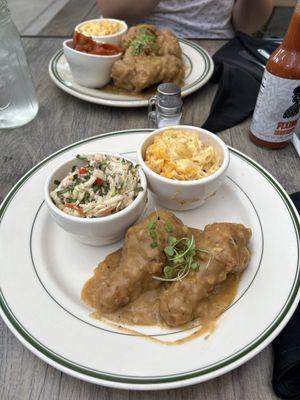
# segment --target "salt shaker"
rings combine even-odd
[[[158,86],[156,95],[149,99],[148,110],[148,120],[150,128],[160,128],[168,126],[179,125],[181,118],[183,109],[181,95],[181,90],[179,86],[173,83],[163,83]]]

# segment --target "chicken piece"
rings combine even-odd
[[[173,56],[166,56],[162,57],[154,56],[140,56],[136,57],[131,57],[125,58],[114,63],[112,71],[112,76],[114,81],[114,85],[123,89],[136,92],[140,92],[145,89],[155,84],[162,82],[171,82],[180,84],[184,76],[184,69],[183,71],[181,60]]]
[[[157,43],[156,41],[157,46],[153,47],[151,52],[149,52],[149,48],[146,47],[146,54],[144,51],[142,55],[157,55],[161,56],[172,55],[180,59],[182,55],[181,49],[177,38],[171,30],[167,29],[158,30],[157,28],[152,25],[146,24],[135,26],[130,28],[126,35],[123,36],[121,42],[121,47],[125,50],[125,54],[132,56],[131,51],[127,51],[129,48],[131,43],[138,35],[141,28],[149,30],[152,34],[156,36]]]
[[[176,57],[181,60],[182,54],[181,48],[178,41],[177,37],[173,34],[173,32],[167,29],[163,29],[158,32],[157,37],[158,55],[163,56],[172,55]]]
[[[96,295],[98,287],[99,281],[103,280],[108,279],[109,275],[119,267],[121,257],[122,253],[122,249],[118,249],[118,250],[110,254],[96,267],[94,271],[94,275],[86,282],[82,290],[81,295],[83,301],[91,307],[96,308]]]
[[[169,288],[162,292],[160,299],[160,314],[164,321],[170,326],[179,326],[193,320],[195,317],[194,313],[202,299],[206,298],[216,285],[225,280],[228,274],[241,272],[247,267],[250,257],[250,251],[246,248],[251,236],[251,230],[240,224],[228,223],[215,223],[205,227],[204,231],[193,232],[197,248],[202,249],[210,253],[199,252],[199,258],[200,266],[198,270],[190,272],[188,276],[182,280],[171,284]]]
[[[180,85],[184,78],[185,73],[180,46],[177,38],[170,30],[159,30],[153,26],[145,24],[130,28],[127,34],[122,37],[122,46],[125,51],[121,60],[116,61],[113,65],[111,75],[115,86],[129,91],[140,92],[145,89],[161,82],[172,82]]]
[[[139,32],[141,29],[145,29],[157,37],[159,32],[157,28],[155,26],[148,24],[139,24],[141,25],[134,26],[130,28],[126,34],[122,36],[121,43],[121,47],[125,50],[125,53],[130,53],[131,55],[131,51],[129,52],[126,51],[130,46],[131,42],[138,36]],[[150,55],[157,54],[157,53],[153,47],[152,52],[149,52],[148,50],[147,54]],[[149,48],[146,49],[149,50]]]
[[[188,235],[188,228],[172,213],[165,211],[152,212],[147,218],[145,218],[139,223],[129,228],[126,235],[119,266],[109,274],[103,274],[98,281],[98,287],[95,294],[95,306],[99,312],[112,312],[134,300],[144,291],[159,286],[160,282],[153,279],[153,275],[161,275],[166,260],[163,250],[165,248],[169,234],[165,225],[167,221],[172,225],[172,234],[179,238],[183,237]],[[150,231],[155,231],[156,238],[150,237]],[[153,247],[151,244],[157,240],[157,246]],[[150,222],[153,226],[150,230],[149,224]]]
[[[160,78],[161,66],[161,62],[160,57],[152,57],[140,56],[138,57],[133,57],[125,58],[114,63],[112,71],[112,76],[114,81],[114,85],[123,89],[131,91],[139,92],[146,88],[154,83],[159,82]]]
[[[170,82],[178,84],[180,86],[183,80],[185,75],[185,71],[183,65],[182,60],[172,55],[167,55],[159,58],[163,59],[161,61],[161,65],[160,78],[161,78],[160,82]]]

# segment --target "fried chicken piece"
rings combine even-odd
[[[122,249],[118,249],[118,250],[110,254],[101,262],[97,266],[94,271],[94,275],[86,282],[82,290],[81,295],[83,301],[91,307],[96,308],[96,297],[98,286],[99,281],[108,279],[109,275],[119,267],[121,257],[122,253]]]
[[[131,91],[139,92],[155,84],[162,82],[171,82],[180,84],[184,76],[184,71],[182,68],[181,62],[177,57],[169,56],[160,57],[156,56],[141,56],[125,58],[116,62],[113,66],[113,77],[115,86]]]
[[[187,277],[182,280],[171,284],[169,288],[162,292],[160,299],[160,314],[164,321],[170,326],[179,326],[193,320],[195,317],[194,313],[202,299],[206,298],[216,285],[225,280],[228,274],[241,272],[247,267],[250,257],[250,252],[247,247],[249,241],[251,236],[251,230],[240,224],[228,223],[214,223],[205,227],[204,231],[193,232],[197,248],[203,249],[211,254],[199,252],[199,258],[200,266],[198,270],[190,272]]]
[[[180,46],[177,38],[170,30],[159,30],[151,25],[144,24],[130,28],[126,35],[122,37],[122,46],[125,50],[122,59],[115,62],[112,68],[112,78],[115,86],[130,91],[139,92],[155,84],[163,82],[171,82],[181,84],[184,78],[185,73]],[[144,33],[146,30],[146,40]]]
[[[134,300],[144,291],[158,286],[161,283],[153,279],[153,275],[161,275],[166,259],[163,251],[166,245],[169,234],[165,227],[166,222],[172,224],[173,234],[180,238],[188,235],[188,228],[172,213],[165,211],[160,211],[152,213],[138,224],[134,225],[128,230],[126,235],[119,266],[108,273],[99,276],[98,285],[95,295],[95,306],[99,312],[112,312]],[[149,228],[150,221],[155,227],[155,236],[158,238],[151,238],[149,230],[154,230]],[[157,241],[157,247],[152,246],[153,241]]]
[[[132,55],[131,51],[127,51],[129,48],[131,43],[138,35],[141,28],[147,29],[156,36],[157,42],[157,46],[153,47],[150,52],[146,46],[146,52],[143,52],[142,55],[157,55],[162,56],[169,55],[173,55],[178,58],[181,58],[182,54],[180,46],[177,38],[171,30],[167,29],[163,29],[159,30],[155,26],[148,24],[142,24],[130,28],[126,35],[123,36],[121,40],[121,46],[125,51],[125,55]]]
[[[172,55],[176,57],[181,60],[182,54],[181,48],[178,41],[177,37],[173,34],[173,32],[167,29],[163,29],[158,32],[157,37],[158,55],[163,56]]]
[[[178,58],[172,55],[168,55],[161,57],[162,61],[161,66],[161,78],[160,82],[164,83],[165,82],[170,82],[178,84],[180,86],[184,78],[185,72],[182,61]]]
[[[121,47],[125,50],[125,54],[131,54],[131,51],[126,51],[130,46],[131,42],[138,36],[140,30],[142,29],[146,29],[151,33],[157,37],[159,33],[158,29],[154,26],[149,24],[139,24],[141,25],[134,26],[130,28],[126,34],[122,36],[121,43]],[[157,53],[156,49],[154,48],[153,47],[152,52],[147,51],[146,55],[156,55]]]

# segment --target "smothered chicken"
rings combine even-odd
[[[171,222],[175,233],[180,237],[186,236],[188,230],[186,226],[173,214],[166,211],[161,211],[156,213],[151,214],[141,222],[129,228],[126,235],[119,266],[116,270],[100,279],[95,298],[95,306],[101,312],[108,312],[113,311],[127,304],[144,291],[158,284],[158,281],[153,280],[153,275],[160,275],[165,262],[165,255],[163,251],[167,243],[168,234],[164,227],[167,220]],[[157,239],[155,247],[153,240],[149,234],[149,225],[152,221],[155,222],[155,231]]]
[[[251,236],[251,230],[240,224],[232,223],[214,223],[205,227],[203,231],[185,226],[173,213],[161,210],[152,213],[140,222],[128,229],[122,249],[109,255],[95,270],[94,275],[85,285],[82,292],[82,299],[97,311],[98,315],[116,321],[145,325],[153,324],[174,327],[184,325],[198,318],[207,318],[207,308],[211,307],[212,300],[219,302],[213,309],[216,317],[232,302],[236,291],[232,292],[233,296],[225,296],[232,282],[237,282],[241,274],[248,265],[251,256],[248,247]],[[221,292],[227,303],[220,302]]]
[[[130,28],[127,34],[123,36],[121,45],[125,51],[121,60],[114,63],[112,70],[112,78],[115,86],[119,88],[135,92],[139,92],[155,84],[163,82],[172,82],[180,85],[184,78],[184,66],[181,56],[181,49],[178,41],[175,35],[169,30],[160,30],[151,25],[140,25]]]
[[[205,252],[199,252],[199,259],[206,267],[191,271],[185,279],[175,282],[162,292],[160,298],[160,312],[161,316],[166,323],[171,326],[178,326],[186,323],[194,319],[196,310],[201,300],[207,297],[216,285],[226,280],[228,274],[236,273],[240,273],[247,267],[250,257],[250,253],[247,247],[251,234],[250,230],[239,224],[227,223],[215,223],[205,227],[204,231],[195,233],[196,245],[205,250]]]

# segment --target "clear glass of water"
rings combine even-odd
[[[12,128],[21,126],[31,121],[36,115],[38,111],[38,103],[30,72],[28,66],[25,54],[18,31],[11,19],[6,0],[0,0],[0,128]]]

